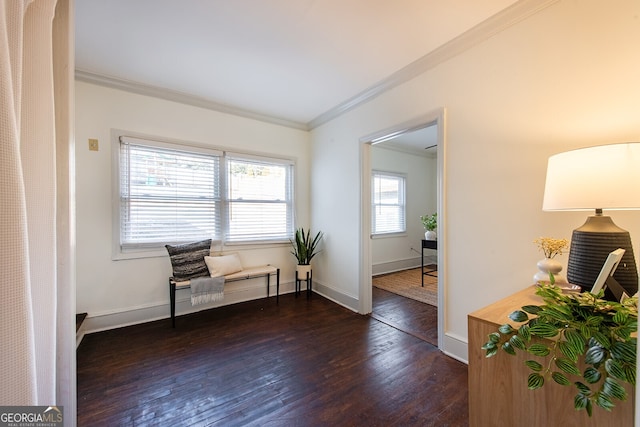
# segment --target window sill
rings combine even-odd
[[[407,237],[409,233],[403,232],[397,232],[399,233],[395,233],[375,234],[371,235],[372,239],[379,239],[392,238]]]
[[[218,253],[230,250],[239,250],[239,246],[243,248],[240,250],[246,250],[270,248],[278,248],[286,246],[290,246],[290,242],[278,241],[269,241],[237,242],[221,245],[219,241],[213,241],[211,248],[211,253]],[[123,251],[118,248],[117,247],[112,255],[112,261],[139,259],[149,258],[164,257],[168,256],[167,250],[163,247],[161,248],[131,249]]]

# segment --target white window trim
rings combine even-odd
[[[112,210],[111,214],[112,228],[111,245],[112,261],[143,258],[162,257],[168,255],[165,248],[151,248],[129,249],[123,251],[120,244],[120,137],[122,136],[146,142],[150,141],[159,146],[181,150],[210,153],[219,153],[223,155],[220,167],[224,187],[222,192],[226,191],[226,156],[291,165],[293,169],[291,173],[291,205],[294,231],[296,226],[295,215],[296,211],[295,198],[295,187],[297,171],[295,158],[270,154],[265,154],[253,152],[244,152],[217,146],[210,146],[205,144],[156,136],[118,129],[111,129],[111,164]],[[220,240],[214,240],[211,247],[219,247],[221,252],[227,246],[261,247],[270,246],[277,247],[290,244],[289,240],[283,241],[256,241],[224,242]],[[227,227],[225,215],[223,215],[223,230]],[[223,205],[227,205],[226,194],[223,198]]]

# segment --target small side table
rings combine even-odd
[[[312,289],[312,270],[310,270],[304,275],[307,277],[299,277],[297,269],[296,271],[295,284],[295,294],[296,298],[300,293],[301,291],[301,285],[302,281],[306,281],[307,298],[310,298]]]
[[[434,272],[437,272],[437,265],[435,269],[433,268],[425,267],[424,260],[424,250],[427,249],[437,250],[437,240],[428,240],[422,239],[422,256],[421,260],[422,268],[422,276],[421,274],[422,282],[422,287],[424,287],[424,277],[425,275],[433,277],[437,277],[437,274],[434,274]]]

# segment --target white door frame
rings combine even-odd
[[[376,132],[360,138],[361,200],[360,260],[359,311],[362,315],[372,313],[372,266],[371,243],[371,149],[372,145],[402,134],[420,129],[435,124],[437,128],[437,201],[438,223],[438,248],[437,252],[438,266],[438,347],[443,351],[444,343],[444,332],[447,328],[445,323],[447,307],[447,272],[448,268],[447,259],[446,183],[446,109],[442,108],[399,125]]]

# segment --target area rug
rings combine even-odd
[[[424,277],[424,287],[421,286],[421,268],[416,268],[372,277],[372,282],[375,287],[412,299],[435,306],[437,306],[437,277],[426,275]],[[437,274],[437,271],[431,274]]]

